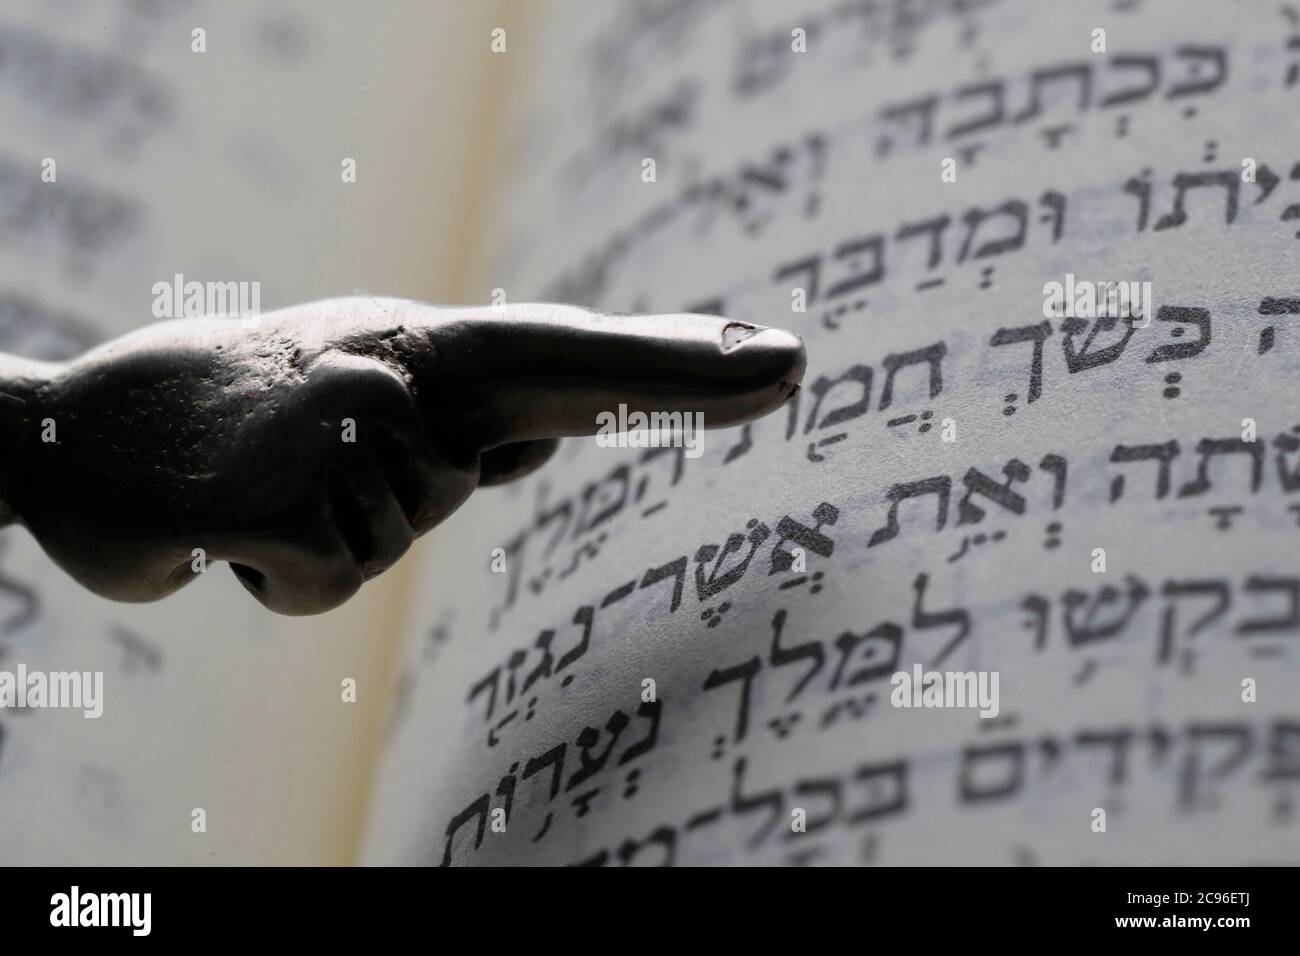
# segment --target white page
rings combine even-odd
[[[63,359],[102,339],[152,321],[153,285],[181,273],[190,281],[260,281],[263,310],[357,290],[430,299],[446,292],[438,277],[464,240],[445,226],[457,222],[458,185],[473,163],[468,151],[447,149],[474,121],[474,100],[437,83],[430,59],[472,82],[481,71],[466,61],[471,49],[487,51],[488,34],[477,13],[421,4],[59,2],[7,3],[0,19],[0,124],[10,134],[0,149],[0,351]],[[0,861],[8,864],[343,862],[353,857],[401,596],[394,574],[370,583],[352,603],[323,617],[277,618],[245,593],[223,563],[163,603],[143,606],[118,605],[85,592],[47,559],[25,530],[0,531],[0,669],[104,671],[106,701],[101,719],[54,710],[0,713]],[[357,704],[343,702],[343,679],[357,681]],[[356,182],[342,181],[343,159],[356,159]],[[55,160],[55,182],[40,179],[46,157]],[[194,29],[205,30],[206,52],[193,51]],[[193,832],[194,809],[205,811],[206,832]]]
[[[517,486],[475,497],[439,535],[400,691],[365,858],[376,863],[1240,863],[1296,860],[1297,703],[1300,337],[1297,223],[1300,177],[1294,132],[1300,26],[1293,4],[933,3],[630,4],[595,19],[586,5],[559,6],[529,43],[539,49],[485,289],[626,311],[695,309],[799,331],[810,356],[799,404],[745,430],[712,433],[675,480],[675,451],[599,448],[593,440],[569,441],[552,464]],[[1151,281],[1156,322],[1045,319],[1045,282]],[[999,675],[999,713],[892,706],[893,674],[922,669]],[[899,498],[897,534],[889,534],[890,490]],[[1034,334],[1046,322],[1039,365],[1033,373]],[[494,548],[505,549],[507,572],[492,573]],[[940,181],[943,159],[955,159],[956,181]],[[913,107],[934,100],[928,130]],[[1093,52],[1094,28],[1106,30],[1106,52]],[[1154,454],[1173,454],[1163,480]]]

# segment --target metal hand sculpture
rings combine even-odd
[[[536,468],[554,451],[559,437],[595,433],[598,414],[625,403],[630,410],[702,412],[707,428],[740,424],[775,409],[796,389],[806,363],[802,343],[792,334],[703,315],[612,316],[551,304],[448,310],[405,300],[358,297],[323,301],[262,315],[252,329],[228,319],[184,319],[141,328],[65,364],[37,363],[0,355],[1,519],[22,523],[66,572],[99,595],[126,601],[158,600],[195,578],[195,559],[228,561],[239,579],[268,609],[287,614],[319,613],[343,603],[367,580],[394,564],[415,538],[448,517],[477,487],[510,480]]]

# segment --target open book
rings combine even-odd
[[[809,374],[787,409],[744,428],[706,433],[700,458],[679,447],[613,447],[571,439],[548,466],[514,485],[482,492],[346,607],[317,619],[272,618],[218,569],[158,606],[109,606],[64,579],[21,530],[0,533],[0,665],[106,671],[104,715],[0,713],[0,861],[549,864],[1295,862],[1300,837],[1293,805],[1300,776],[1300,157],[1292,134],[1300,82],[1300,10],[1293,4],[978,1],[663,2],[474,4],[79,6],[52,25],[38,3],[0,23],[0,120],[21,134],[1,150],[0,349],[54,358],[148,320],[151,285],[172,275],[261,280],[263,309],[355,290],[440,301],[558,300],[614,311],[700,311],[795,330],[808,344]],[[38,177],[44,157],[58,160],[57,190]],[[922,691],[968,687],[975,701]]]

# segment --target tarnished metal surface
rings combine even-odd
[[[0,467],[0,491],[11,519],[26,525],[53,559],[83,584],[105,597],[126,601],[156,600],[195,578],[195,561],[228,561],[248,590],[270,609],[289,614],[319,613],[346,601],[364,581],[394,564],[417,536],[444,520],[476,487],[510,480],[543,464],[561,436],[593,434],[599,413],[617,410],[700,412],[707,428],[736,425],[770,412],[794,392],[805,368],[804,347],[792,334],[703,315],[610,316],[570,307],[531,304],[451,310],[404,300],[357,297],[317,302],[264,315],[252,323],[228,319],[185,319],[148,326],[64,363],[37,363],[0,355],[0,417],[6,452]]]

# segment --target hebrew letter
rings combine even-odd
[[[1143,231],[1148,221],[1150,209],[1150,202],[1152,187],[1150,181],[1144,177],[1132,177],[1123,185],[1123,191],[1137,198],[1139,206],[1136,231]]]
[[[1042,364],[1043,342],[1053,333],[1049,321],[1045,320],[1035,325],[1016,328],[999,328],[990,340],[990,345],[996,347],[1028,341],[1033,343],[1030,374],[1030,382],[1027,398],[1028,403],[1034,403],[1041,396],[1042,378]]]
[[[1221,187],[1225,189],[1226,198],[1225,211],[1225,223],[1232,224],[1235,220],[1238,207],[1239,186],[1241,181],[1237,170],[1224,170],[1219,172],[1181,173],[1175,175],[1173,182],[1176,192],[1173,209],[1155,223],[1154,230],[1161,230],[1180,226],[1188,220],[1185,205],[1186,194],[1189,190],[1208,187]]]
[[[882,362],[887,374],[881,398],[880,410],[887,409],[892,404],[895,377],[899,370],[911,365],[924,363],[929,365],[929,398],[933,399],[942,392],[943,382],[941,362],[947,352],[946,343],[940,342],[904,353],[897,353],[886,356]]]
[[[703,690],[709,690],[726,685],[735,681],[741,681],[735,741],[740,743],[747,733],[751,687],[753,679],[762,666],[761,659],[756,655],[747,661],[726,669],[716,669],[710,672],[703,685]]]
[[[736,815],[746,814],[765,807],[771,810],[767,820],[747,841],[748,849],[755,849],[759,847],[777,824],[784,813],[784,804],[780,790],[774,790],[750,797],[742,793],[744,786],[743,782],[747,765],[746,759],[742,757],[737,759],[733,769],[733,785],[731,799],[731,812]]]
[[[1160,77],[1159,60],[1154,56],[1119,55],[1110,59],[1109,64],[1110,68],[1115,71],[1134,68],[1146,71],[1147,77],[1143,83],[1117,90],[1102,99],[1101,104],[1102,108],[1119,105],[1143,99],[1151,94],[1159,84]]]
[[[1067,479],[1068,463],[1065,458],[1054,453],[1047,453],[1038,464],[1039,469],[1051,473],[1054,477],[1052,506],[1054,510],[1058,510],[1063,503]]]
[[[728,449],[724,457],[723,464],[727,464],[747,453],[753,447],[752,423],[748,423],[739,428],[739,436],[735,445]]]
[[[827,502],[821,502],[812,512],[815,528],[809,528],[795,520],[789,515],[782,516],[776,531],[778,538],[773,548],[770,561],[769,575],[790,570],[793,564],[793,557],[785,547],[786,542],[793,541],[807,551],[811,551],[823,557],[830,557],[834,551],[834,541],[819,531],[825,525],[836,525],[840,514],[839,509]]]
[[[637,759],[654,748],[656,744],[662,712],[663,699],[653,701],[643,701],[638,708],[636,716],[649,719],[650,725],[649,730],[644,738],[626,749],[620,757],[618,764],[622,766]]]
[[[1123,632],[1149,595],[1149,589],[1140,579],[1132,575],[1126,575],[1127,594],[1121,595],[1120,588],[1110,585],[1103,585],[1092,598],[1086,592],[1070,589],[1062,594],[1062,615],[1069,643],[1073,647],[1110,638]],[[1098,620],[1108,606],[1115,609],[1113,614]]]
[[[1169,661],[1173,655],[1176,630],[1176,598],[1190,596],[1208,596],[1212,599],[1211,609],[1191,624],[1184,637],[1189,641],[1228,611],[1231,597],[1228,582],[1220,580],[1202,580],[1180,581],[1169,580],[1164,583],[1162,593],[1169,601],[1165,609],[1162,622],[1158,660],[1162,663]]]
[[[1011,484],[1026,482],[1031,474],[1030,468],[1022,462],[1013,458],[1003,466],[1004,483],[998,483],[977,469],[971,467],[962,479],[968,490],[959,503],[958,525],[977,523],[984,519],[986,512],[971,501],[973,495],[979,493],[1016,515],[1024,514],[1026,502],[1023,496],[1011,489]]]
[[[1054,190],[1047,190],[1038,199],[1039,204],[1047,207],[1051,212],[1047,213],[1040,217],[1040,222],[1052,221],[1052,243],[1059,241],[1063,231],[1066,202],[1066,196]]]
[[[1068,371],[1072,374],[1112,362],[1118,359],[1125,349],[1135,330],[1132,320],[1124,320],[1125,331],[1121,339],[1093,352],[1092,346],[1099,332],[1110,332],[1120,320],[1116,315],[1097,319],[1091,323],[1086,319],[1076,317],[1064,319],[1060,326],[1063,334],[1063,349]],[[1084,332],[1088,333],[1080,350],[1076,350],[1075,337]]]
[[[507,705],[514,700],[516,693],[516,686],[515,673],[527,658],[529,652],[525,649],[513,651],[507,660],[506,701]]]
[[[467,704],[472,704],[473,700],[482,692],[486,690],[488,694],[487,709],[483,719],[487,720],[492,717],[495,705],[500,672],[499,666],[471,687],[467,699]]]
[[[523,549],[530,536],[528,531],[522,531],[507,542],[504,548],[507,565],[506,593],[503,605],[506,608],[512,607],[518,595],[519,584],[525,564],[523,556]]]
[[[959,797],[963,803],[975,803],[1002,799],[1013,795],[1022,787],[1024,775],[1024,749],[1020,743],[966,747],[962,755],[959,786]],[[998,774],[986,776],[978,765],[1001,764]]]
[[[673,467],[670,487],[675,487],[681,479],[683,473],[686,449],[683,445],[652,447],[643,451],[637,464],[638,469],[646,469],[657,457],[666,456]],[[637,483],[635,502],[640,503],[644,498],[650,479],[650,475],[642,474]],[[643,510],[643,517],[667,505],[664,501]]]
[[[574,534],[577,537],[590,531],[603,522],[613,517],[625,506],[628,494],[630,470],[628,465],[624,464],[615,468],[604,478],[587,484],[582,495],[582,514],[577,523]],[[585,520],[592,503],[603,499],[604,505],[590,520]],[[617,490],[605,488],[607,482],[615,484]]]
[[[950,218],[947,214],[912,223],[903,224],[896,232],[896,239],[900,241],[906,240],[919,235],[929,234],[927,269],[933,269],[938,265],[942,257],[942,235],[950,223]]]
[[[1030,101],[1024,110],[1012,119],[1018,124],[1038,116],[1042,112],[1043,89],[1063,79],[1076,80],[1078,84],[1078,98],[1074,109],[1079,112],[1086,111],[1090,104],[1092,75],[1090,64],[1072,64],[1035,70],[1030,77]]]
[[[1196,79],[1199,72],[1199,63],[1190,70],[1192,78],[1180,84],[1172,86],[1166,95],[1170,99],[1212,91],[1222,84],[1226,78],[1227,67],[1226,60],[1226,51],[1220,47],[1185,45],[1176,49],[1175,55],[1188,60],[1208,60],[1213,65],[1214,74],[1208,78]]]
[[[1116,445],[1109,460],[1113,463],[1119,463],[1150,460],[1157,460],[1159,464],[1156,486],[1156,499],[1162,499],[1168,494],[1170,482],[1170,463],[1179,454],[1180,448],[1176,441],[1172,440],[1163,444],[1142,445],[1136,446]],[[1121,497],[1124,487],[1124,475],[1118,475],[1112,481],[1110,499],[1112,503]]]
[[[512,768],[511,772],[507,773],[499,782],[494,794],[504,798],[503,803],[504,814],[508,823],[510,817],[516,785],[516,779]]]
[[[821,256],[812,256],[807,258],[779,266],[774,276],[773,281],[783,286],[790,277],[806,272],[808,276],[807,281],[796,283],[797,286],[805,289],[807,296],[807,304],[811,304],[817,301],[818,282],[820,274]]]
[[[1244,590],[1251,594],[1271,591],[1281,593],[1287,597],[1287,611],[1280,616],[1264,618],[1260,617],[1242,620],[1236,627],[1236,634],[1257,634],[1300,629],[1300,578],[1252,576],[1245,581]]]
[[[928,575],[921,573],[915,578],[913,586],[915,594],[912,622],[914,628],[921,630],[954,625],[958,632],[934,659],[933,666],[938,666],[968,636],[971,627],[969,614],[964,608],[955,608],[941,612],[933,613],[923,610],[922,606],[928,583]]]
[[[903,636],[902,628],[890,622],[883,622],[861,635],[846,631],[840,634],[835,641],[840,657],[829,688],[833,692],[842,686],[851,687],[896,673]],[[866,664],[848,675],[847,682],[843,682],[844,673],[850,657],[859,646],[864,647],[859,659]]]
[[[1048,628],[1050,605],[1047,599],[1036,593],[1031,593],[1024,598],[1021,604],[1021,608],[1031,613],[1034,617],[1024,623],[1026,627],[1035,631],[1034,650],[1042,650],[1046,644]]]
[[[672,597],[670,613],[675,612],[680,604],[686,572],[687,560],[684,555],[657,568],[647,569],[638,587],[643,588],[654,585],[667,578],[674,577],[675,581]]]
[[[781,647],[781,637],[787,617],[786,611],[782,609],[777,611],[772,621],[773,633],[769,662],[773,667],[782,667],[807,659],[811,664],[786,698],[787,703],[792,702],[821,669],[824,662],[824,652],[820,641],[812,640],[789,649]]]
[[[535,529],[540,532],[552,521],[558,518],[564,518],[558,530],[552,537],[544,551],[544,557],[549,556],[554,550],[564,535],[572,518],[572,503],[570,499],[566,499],[555,507],[538,515],[535,524]]]
[[[1269,759],[1262,775],[1265,780],[1293,780],[1300,779],[1300,723],[1278,719],[1272,724],[1268,751]]]
[[[560,743],[543,754],[528,760],[523,771],[522,778],[527,779],[549,766],[553,767],[548,799],[552,801],[559,792],[567,746],[565,743]]]
[[[1239,438],[1217,439],[1204,438],[1199,441],[1196,449],[1201,458],[1198,465],[1196,478],[1182,487],[1177,495],[1181,498],[1203,494],[1210,490],[1209,463],[1213,456],[1228,454],[1248,454],[1251,458],[1251,494],[1258,492],[1262,477],[1264,458],[1264,447],[1262,442],[1246,442]]]
[[[938,496],[937,524],[936,530],[942,530],[946,524],[951,484],[949,476],[938,476],[909,483],[899,483],[892,486],[887,497],[890,502],[890,507],[885,526],[876,530],[868,543],[868,547],[874,547],[893,539],[899,532],[898,510],[901,502],[910,498],[933,494]]]
[[[905,810],[908,802],[907,779],[907,765],[904,760],[885,763],[859,765],[853,776],[854,781],[861,784],[865,792],[865,800],[861,806],[849,811],[848,822],[851,826],[888,816]]]
[[[839,779],[833,777],[820,779],[796,781],[794,793],[800,797],[815,797],[822,794],[828,800],[829,808],[826,813],[816,818],[809,812],[806,821],[806,833],[813,833],[830,825],[838,818],[842,804],[841,784]],[[787,835],[787,839],[800,835],[792,831]]]
[[[815,399],[804,429],[805,433],[812,432],[825,396],[841,383],[861,392],[856,401],[840,405],[826,413],[816,427],[820,429],[859,417],[869,410],[872,372],[870,366],[854,365],[841,375],[833,379],[820,375],[809,388]]]
[[[525,678],[521,693],[526,694],[533,684],[544,677],[550,677],[552,673],[553,657],[550,651],[550,646],[555,634],[554,630],[547,629],[541,632],[535,640],[535,647],[543,653],[542,660]]]
[[[883,254],[884,250],[884,236],[878,234],[846,242],[836,248],[834,255],[836,261],[848,259],[850,273],[847,277],[833,284],[827,290],[825,297],[829,300],[859,289],[881,280],[884,274]],[[864,253],[869,253],[871,258],[871,268],[863,268],[859,257]]]
[[[575,612],[572,623],[582,625],[582,634],[576,646],[562,656],[556,668],[556,673],[560,672],[583,656],[588,649],[595,611],[591,606],[584,605]]]
[[[446,867],[450,865],[453,840],[456,833],[462,825],[477,816],[478,820],[474,847],[476,851],[481,845],[485,831],[486,820],[490,800],[489,795],[485,793],[459,814],[451,819],[445,831],[445,846],[444,853],[440,866]]]
[[[711,544],[702,545],[695,554],[696,563],[695,578],[698,600],[703,601],[730,587],[745,574],[758,548],[771,534],[770,528],[752,518],[747,525],[750,548],[748,554],[733,567],[723,572],[722,567],[728,555],[741,549],[746,541],[746,536],[739,533],[730,534],[706,581],[704,572],[706,564],[718,554],[718,546]]]
[[[601,730],[588,726],[583,728],[576,739],[576,746],[580,748],[580,767],[571,777],[565,788],[567,793],[593,776],[603,768],[614,748],[619,737],[631,721],[622,710],[615,710],[604,726],[610,735],[609,743],[599,755],[593,755],[592,750],[601,739]]]
[[[996,216],[1007,216],[1014,220],[1013,232],[1000,238],[987,240],[976,248],[973,257],[977,259],[983,257],[1002,254],[1020,248],[1025,240],[1028,206],[1023,200],[1011,199],[987,211],[976,208],[969,209],[963,216],[963,220],[968,227],[968,231],[959,253],[957,261],[961,263],[967,260],[976,232],[988,220]]]
[[[912,127],[911,116],[919,116],[919,122],[915,124],[917,131],[914,146],[924,146],[930,142],[933,128],[933,116],[938,103],[938,98],[932,95],[923,98],[890,106],[884,109],[882,113],[883,125],[897,123]],[[877,154],[884,156],[889,154],[893,145],[893,134],[886,134],[881,137],[877,145]]]
[[[968,85],[957,89],[953,95],[956,101],[978,96],[989,96],[990,104],[984,112],[952,127],[947,134],[950,139],[999,125],[1004,118],[1004,89],[1002,81],[996,80],[988,82]]]
[[[1277,452],[1276,463],[1279,480],[1285,492],[1290,492],[1300,489],[1300,459],[1293,465],[1289,465],[1286,459],[1287,454],[1300,450],[1300,426],[1296,426],[1291,433],[1281,433],[1274,440],[1273,445]]]
[[[1229,724],[1209,725],[1192,724],[1187,727],[1188,748],[1180,773],[1179,803],[1186,811],[1197,807],[1201,779],[1223,779],[1243,764],[1248,758],[1252,749],[1252,734],[1250,726]],[[1227,745],[1227,753],[1216,765],[1204,766],[1202,751],[1209,741],[1216,738]]]
[[[1300,298],[1284,298],[1266,297],[1261,299],[1258,308],[1259,315],[1295,315],[1300,312]],[[1275,326],[1270,325],[1261,330],[1256,354],[1265,354],[1273,348],[1275,337]],[[1293,206],[1289,209],[1300,209],[1300,206]]]

